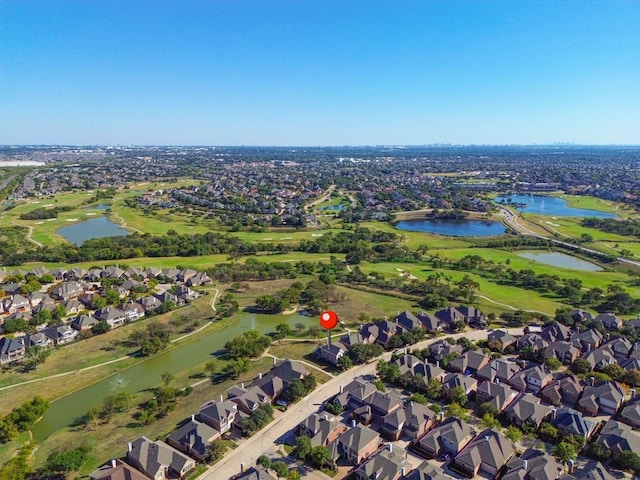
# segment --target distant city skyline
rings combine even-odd
[[[90,2],[79,0],[4,0],[0,5],[0,145],[147,145],[256,146],[497,145],[640,145],[640,1],[489,1],[251,0],[183,1],[153,0]]]

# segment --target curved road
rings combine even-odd
[[[241,462],[247,468],[254,465],[259,456],[273,446],[276,440],[294,428],[312,413],[317,412],[328,398],[338,393],[341,385],[345,385],[358,376],[375,374],[377,361],[381,358],[389,361],[393,352],[387,352],[382,356],[367,364],[358,366],[344,372],[321,385],[303,399],[293,405],[278,418],[248,439],[242,441],[237,448],[227,453],[224,458],[201,475],[197,480],[217,480],[228,479],[239,473],[241,468]],[[487,329],[449,335],[453,338],[467,337],[471,340],[486,339]],[[439,337],[421,342],[411,348],[424,348],[443,337]],[[522,334],[522,328],[508,329],[511,334]]]

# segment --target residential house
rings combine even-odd
[[[95,311],[94,316],[100,321],[106,321],[112,328],[116,328],[125,324],[127,320],[127,316],[124,311],[112,306],[108,306],[102,308]]]
[[[86,276],[87,272],[83,268],[79,267],[75,267],[62,274],[64,275],[63,279],[67,281],[76,280],[81,280]]]
[[[380,333],[378,326],[374,324],[366,324],[361,327],[359,332],[362,336],[363,340],[363,343],[367,344],[371,344],[376,342],[378,337]]]
[[[509,381],[509,384],[515,389],[522,392],[527,391],[537,393],[552,381],[553,377],[552,373],[541,366],[536,365],[520,371],[513,375]]]
[[[139,299],[139,303],[142,305],[146,312],[152,312],[158,309],[163,303],[154,296],[147,296]]]
[[[198,272],[188,280],[187,279],[186,285],[190,287],[201,286],[211,284],[213,281],[206,273],[202,272]]]
[[[456,322],[466,322],[465,315],[457,309],[453,307],[449,306],[435,313],[435,316],[438,320],[440,322],[449,327],[450,327]]]
[[[175,476],[182,478],[187,473],[195,467],[195,461],[172,447],[161,441],[154,442],[143,436],[137,439],[133,442],[128,444],[127,462],[140,471],[155,480],[163,480]]]
[[[192,415],[191,419],[187,421],[181,426],[171,432],[166,439],[166,443],[189,456],[201,462],[205,461],[210,444],[221,436],[221,432],[206,424],[198,421]]]
[[[527,333],[518,339],[517,344],[518,349],[526,348],[530,348],[536,351],[542,350],[548,346],[549,342],[542,337],[540,333]]]
[[[55,269],[51,269],[49,273],[54,277],[55,281],[59,282],[64,280],[65,278],[66,270],[62,268],[53,268]]]
[[[150,480],[150,477],[148,477],[125,462],[118,459],[115,459],[96,470],[90,474],[90,480]]]
[[[498,429],[492,428],[482,432],[459,453],[455,458],[453,462],[453,467],[470,478],[473,477],[481,471],[494,477],[498,472],[511,458],[515,452],[515,448],[514,444],[501,434]]]
[[[263,375],[260,372],[259,378],[254,380],[251,384],[251,388],[256,387],[260,388],[271,400],[271,403],[281,396],[285,388],[285,384],[283,379],[270,373]]]
[[[165,304],[169,302],[173,303],[175,305],[180,305],[184,304],[184,302],[180,300],[177,296],[172,293],[168,291],[164,291],[161,293],[157,294],[153,294],[153,296],[157,298],[161,303],[161,304]]]
[[[474,394],[477,388],[477,380],[472,377],[457,373],[453,373],[445,376],[443,383],[443,387],[442,391],[444,396],[450,398],[455,390],[456,387],[461,387],[465,392],[468,397],[473,394]]]
[[[583,466],[575,470],[570,474],[566,474],[559,479],[561,480],[616,480],[615,476],[611,475],[601,463],[596,461],[589,461]]]
[[[348,350],[355,344],[368,344],[368,339],[363,336],[360,332],[356,333],[346,334],[340,338],[340,343]]]
[[[26,337],[25,344],[30,347],[33,346],[37,346],[43,348],[47,348],[54,345],[54,341],[48,336],[42,332],[37,332],[33,334]]]
[[[456,309],[463,315],[465,323],[471,326],[479,328],[484,328],[488,323],[487,319],[484,313],[479,310],[475,307],[471,306],[460,306]]]
[[[629,355],[631,351],[633,346],[629,340],[624,337],[617,337],[607,342],[606,346],[611,350],[614,356],[617,360],[626,359]]]
[[[543,355],[545,359],[555,358],[562,362],[563,364],[568,365],[578,358],[580,354],[580,349],[570,342],[564,341],[551,342],[544,350]]]
[[[343,408],[357,408],[366,404],[370,396],[378,389],[371,383],[358,378],[346,385],[346,387],[341,386],[338,394],[333,398],[332,403]]]
[[[423,326],[427,331],[432,333],[442,331],[442,325],[436,316],[423,312],[417,315]]]
[[[401,333],[401,329],[397,323],[385,320],[385,321],[378,322],[375,324],[378,328],[378,335],[376,339],[376,342],[383,346],[385,349],[389,347],[389,343],[394,336]]]
[[[627,358],[629,359],[619,360],[618,364],[625,370],[627,371],[634,370],[640,370],[640,358]]]
[[[73,299],[64,302],[61,304],[65,307],[66,316],[74,315],[78,314],[85,309],[82,304],[77,299]]]
[[[551,424],[557,428],[559,432],[565,435],[578,435],[584,437],[587,442],[593,433],[594,433],[597,423],[585,419],[580,412],[570,408],[564,407],[560,407],[552,412]]]
[[[334,365],[337,365],[340,359],[347,353],[346,349],[342,343],[338,342],[331,342],[329,345],[323,344],[318,347],[315,352],[316,357]]]
[[[55,345],[61,345],[73,341],[78,335],[78,331],[74,330],[71,326],[67,325],[56,326],[47,328],[41,331],[46,335],[51,338]]]
[[[468,444],[474,438],[475,433],[470,425],[463,421],[454,417],[450,417],[432,429],[417,441],[413,446],[417,453],[426,458],[436,458],[443,454],[447,453],[454,456]]]
[[[570,328],[556,321],[552,324],[545,327],[540,335],[544,339],[549,343],[559,341],[569,341],[571,337],[571,332]]]
[[[145,316],[145,309],[141,304],[136,302],[131,301],[121,305],[120,308],[124,313],[128,322],[135,321]]]
[[[242,472],[237,476],[234,477],[234,480],[277,480],[260,466],[255,466],[257,467],[252,467],[247,470]]]
[[[618,330],[622,328],[623,324],[622,320],[616,316],[615,312],[605,312],[607,313],[602,313],[598,315],[595,319],[596,322],[600,323],[609,330]]]
[[[238,404],[229,400],[222,400],[222,397],[219,402],[213,401],[207,402],[201,406],[196,417],[197,420],[206,424],[216,429],[222,434],[230,430],[238,412]]]
[[[627,425],[612,419],[609,419],[600,432],[595,442],[611,450],[613,458],[617,458],[626,449],[640,455],[640,434]]]
[[[367,458],[377,451],[381,441],[379,434],[373,430],[363,425],[358,425],[351,428],[338,438],[336,442],[338,455],[352,465],[359,465]]]
[[[516,363],[500,359],[492,359],[489,363],[478,370],[475,376],[480,380],[485,380],[490,382],[494,382],[497,380],[503,383],[507,383],[511,377],[521,370],[521,366]]]
[[[599,413],[614,415],[620,408],[624,400],[624,394],[620,386],[617,382],[607,382],[597,386],[588,386],[585,388],[582,396],[578,403],[578,408],[586,413],[596,416]]]
[[[82,282],[76,281],[69,281],[60,284],[55,287],[51,290],[51,295],[58,300],[62,300],[66,301],[71,299],[75,299],[79,297],[86,291]]]
[[[550,383],[540,392],[540,396],[544,401],[557,406],[564,404],[570,406],[574,406],[577,402],[584,389],[584,388],[579,379],[573,375],[566,375],[556,379]]]
[[[436,414],[426,406],[413,402],[411,402],[402,408],[396,410],[383,417],[381,421],[380,433],[386,438],[392,440],[397,440],[404,434],[414,441],[426,433],[432,427],[435,422]]]
[[[34,314],[39,312],[46,311],[52,312],[56,307],[57,305],[55,301],[47,295],[43,295],[40,299],[40,301],[31,308]]]
[[[572,335],[570,341],[573,345],[580,349],[583,352],[588,352],[596,349],[602,344],[603,338],[602,334],[598,331],[592,328],[582,332],[578,332]]]
[[[552,408],[547,406],[541,405],[539,399],[533,395],[525,393],[521,393],[507,409],[505,415],[509,422],[519,427],[526,423],[534,425],[537,429],[547,416],[552,413]]]
[[[186,282],[192,278],[198,273],[196,270],[190,269],[185,269],[181,271],[180,271],[176,279],[180,282]]]
[[[494,330],[488,334],[487,339],[488,342],[498,343],[503,351],[508,348],[516,345],[518,338],[510,334],[505,330]]]
[[[230,400],[234,402],[238,405],[238,409],[246,414],[251,415],[260,405],[272,402],[273,398],[268,395],[258,386],[252,386],[245,389],[243,384],[239,387],[235,386],[230,388],[227,393]]]
[[[640,396],[636,396],[629,401],[624,407],[620,413],[619,419],[629,425],[636,428],[640,428]]]
[[[429,346],[429,350],[430,354],[436,361],[440,361],[447,355],[453,353],[461,354],[464,350],[462,346],[456,344],[452,345],[448,342],[443,339],[435,342]]]
[[[575,322],[580,323],[585,323],[593,320],[593,315],[589,312],[582,309],[573,309],[569,314]]]
[[[372,410],[373,417],[380,420],[397,410],[403,406],[403,402],[394,392],[388,392],[384,393],[376,390],[365,403],[370,406]]]
[[[414,329],[420,329],[424,328],[422,323],[412,312],[408,311],[398,312],[398,315],[393,320],[402,328],[407,331],[410,331]]]
[[[506,384],[484,381],[483,381],[477,386],[476,397],[476,401],[478,404],[489,403],[496,408],[498,412],[504,411],[518,395],[518,392],[512,389]]]
[[[441,382],[443,381],[446,374],[444,370],[437,365],[431,364],[426,361],[420,362],[413,365],[413,375],[422,375],[426,385],[430,379],[434,378]]]
[[[392,452],[392,444],[388,444],[388,448],[381,450],[366,460],[366,461],[356,468],[354,472],[356,480],[369,480],[374,478],[377,480],[398,480],[412,469],[411,464],[405,459],[404,455]]]
[[[181,302],[190,302],[198,298],[199,294],[195,291],[188,287],[184,285],[180,285],[175,288],[174,293],[178,298]]]
[[[289,386],[294,380],[301,380],[310,373],[302,363],[289,360],[283,360],[276,362],[274,358],[274,365],[268,374],[281,378],[283,380],[285,388]]]
[[[448,368],[454,371],[467,374],[473,374],[489,363],[491,359],[487,355],[471,350],[470,350],[451,361]]]
[[[326,446],[338,439],[348,428],[345,424],[335,420],[329,419],[328,415],[324,414],[313,413],[298,425],[298,435],[306,436],[310,438],[312,445],[317,446]]]
[[[565,473],[565,469],[564,465],[560,463],[552,456],[540,450],[528,448],[518,457],[512,457],[507,464],[505,473],[501,480],[556,480]]]
[[[71,326],[78,331],[86,331],[90,330],[95,324],[100,323],[98,319],[90,315],[86,314],[81,314],[76,316],[72,322]]]
[[[447,474],[440,468],[434,466],[430,463],[428,461],[424,461],[415,469],[410,472],[406,475],[400,478],[403,480],[453,480],[453,477]]]
[[[617,363],[613,354],[610,348],[606,344],[601,347],[589,352],[583,357],[590,365],[592,369],[597,370],[602,370],[606,366],[610,364]]]
[[[31,306],[28,298],[16,293],[17,294],[12,294],[9,298],[4,301],[4,308],[5,312],[11,314],[22,311],[30,310]]]

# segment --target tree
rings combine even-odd
[[[283,477],[283,478],[287,476],[288,472],[288,468],[286,464],[283,461],[279,460],[274,462],[271,465],[271,469],[275,472],[278,477],[279,478]]]
[[[353,367],[353,361],[352,361],[350,356],[346,355],[342,355],[344,356],[341,356],[337,363],[337,367],[342,371],[345,371]]]
[[[297,454],[299,459],[303,460],[311,453],[313,446],[309,437],[303,436],[299,436],[296,440]]]
[[[543,440],[554,443],[558,438],[559,433],[556,427],[547,422],[543,422],[540,426],[539,431],[539,435]]]
[[[493,416],[491,417],[496,417],[499,413],[498,409],[492,404],[488,402],[484,402],[479,406],[478,411],[480,417],[484,417],[486,414]]]
[[[628,450],[623,450],[619,455],[615,462],[621,469],[637,471],[640,470],[640,457],[635,452]]]
[[[246,358],[237,358],[239,359],[231,360],[225,367],[225,371],[234,377],[237,378],[240,374],[248,371],[250,367],[250,359]]]
[[[428,403],[427,398],[423,395],[419,393],[414,393],[409,399],[410,401],[423,405],[427,405]]]
[[[106,321],[103,320],[93,325],[91,329],[92,333],[95,335],[103,334],[107,332],[111,329],[111,325]]]
[[[45,349],[39,345],[35,345],[30,347],[26,349],[26,356],[28,360],[28,365],[30,369],[37,370],[37,366],[45,361],[47,357],[51,354],[51,351]]]
[[[165,372],[161,374],[161,378],[164,385],[167,386],[172,382],[175,377],[171,372]]]
[[[634,369],[632,369],[627,371],[624,377],[624,382],[631,386],[636,387],[640,386],[640,370]]]
[[[597,442],[593,442],[586,448],[585,453],[588,456],[594,459],[599,461],[603,461],[611,457],[612,451],[605,446]]]
[[[332,457],[331,453],[328,448],[320,445],[313,447],[310,456],[312,462],[320,468],[330,465],[332,461]]]
[[[49,475],[62,474],[65,478],[70,472],[78,470],[86,461],[90,452],[90,448],[86,446],[82,446],[75,449],[55,452],[49,455],[45,464],[44,471]]]
[[[209,360],[205,365],[204,369],[206,373],[213,376],[213,375],[217,374],[220,370],[220,366],[218,361],[216,360]]]
[[[294,469],[290,469],[287,475],[286,479],[289,480],[301,480],[301,476],[298,470]]]
[[[460,386],[457,386],[448,392],[448,397],[451,403],[457,403],[461,406],[463,406],[467,403],[468,399],[464,388]]]
[[[553,455],[565,463],[571,459],[575,459],[577,454],[575,446],[570,443],[562,441],[556,445],[553,450]]]
[[[267,456],[263,454],[257,459],[256,463],[266,469],[270,469],[271,467],[271,461],[268,456]]]
[[[480,421],[481,426],[486,429],[492,428],[500,426],[500,422],[492,415],[488,413],[484,415],[481,417]]]
[[[314,340],[317,338],[321,331],[321,328],[315,325],[311,325],[313,326],[309,327],[309,334]]]
[[[296,330],[297,333],[299,334],[304,330],[305,326],[303,323],[299,322],[296,322],[294,326]]]
[[[435,400],[440,398],[442,393],[442,383],[436,378],[431,378],[428,382],[426,389],[426,394],[430,399]]]
[[[549,370],[554,371],[558,370],[562,365],[561,361],[555,357],[550,357],[545,360],[544,364]]]
[[[572,363],[570,368],[574,373],[579,374],[584,374],[590,372],[592,368],[591,369],[591,365],[587,360],[580,358],[578,358]]]
[[[509,439],[511,441],[515,443],[519,442],[522,438],[523,436],[523,432],[518,428],[515,426],[511,425],[509,426],[508,426],[505,432],[505,437]]]
[[[279,338],[283,338],[287,336],[290,336],[292,332],[291,329],[288,324],[284,323],[280,323],[275,327],[276,329],[278,339]]]
[[[619,381],[623,379],[626,373],[624,369],[620,365],[616,363],[606,365],[603,369],[603,373],[604,373],[613,379]]]
[[[306,390],[304,385],[302,381],[298,379],[294,379],[285,390],[285,395],[291,402],[295,402],[306,395]]]
[[[228,448],[227,443],[220,439],[218,439],[211,443],[208,449],[207,454],[207,461],[210,463],[214,463],[218,461],[223,458]]]
[[[469,421],[469,416],[467,412],[460,404],[456,403],[451,403],[448,407],[447,412],[447,416],[457,418],[465,421]]]

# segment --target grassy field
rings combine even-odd
[[[579,208],[602,211],[611,213],[620,214],[620,209],[616,203],[611,201],[590,196],[563,194],[558,195],[553,195],[565,200],[569,207]]]
[[[375,230],[379,230],[397,234],[401,236],[401,243],[412,249],[416,249],[424,244],[430,249],[466,248],[474,245],[470,242],[459,238],[442,236],[421,232],[402,231],[385,222],[364,222],[360,225]]]

